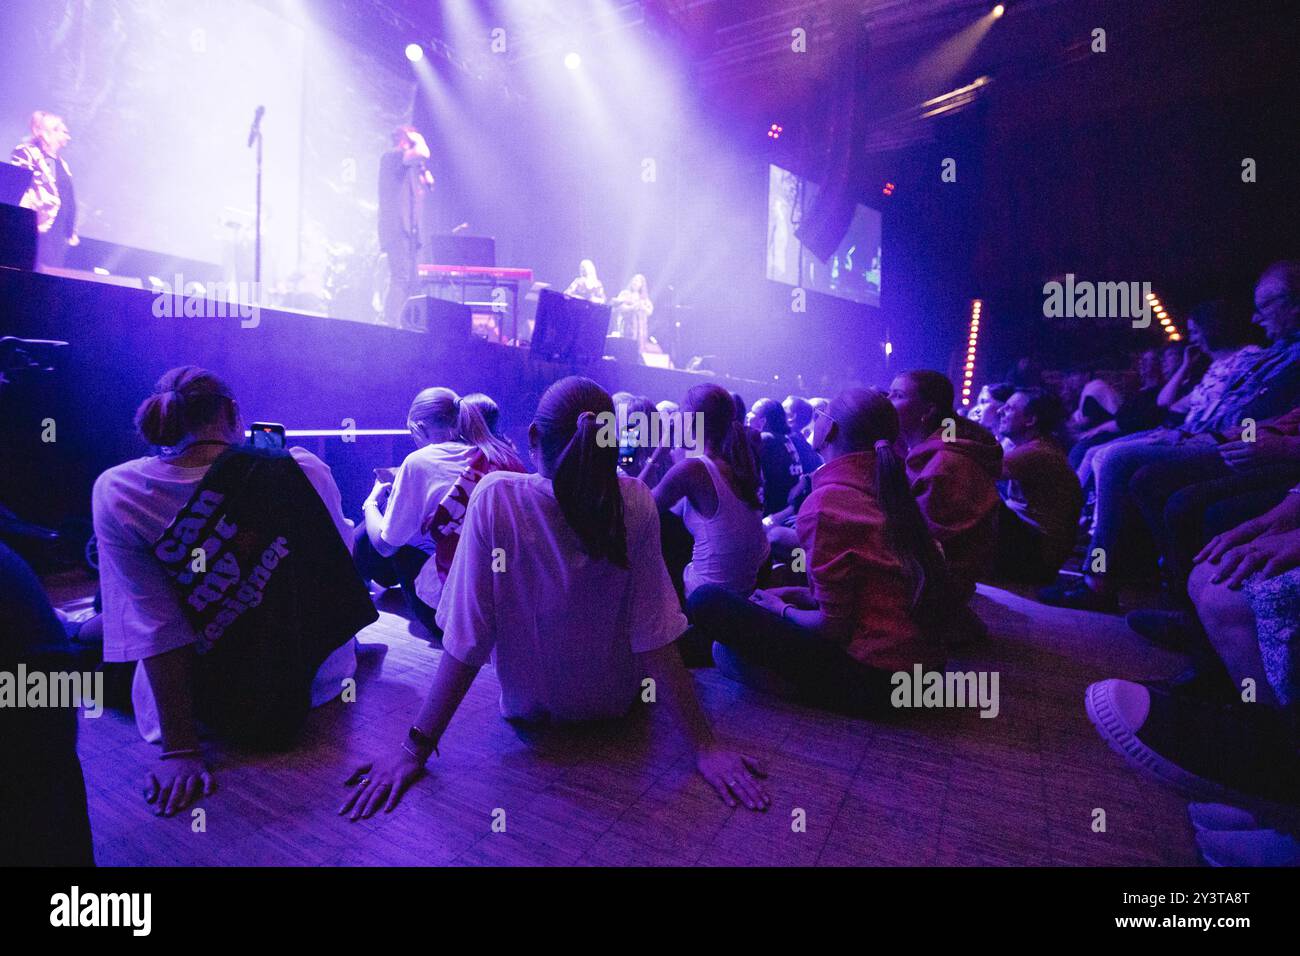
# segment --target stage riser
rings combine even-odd
[[[246,421],[278,421],[290,429],[341,429],[349,419],[356,429],[404,428],[408,403],[421,388],[439,384],[461,392],[484,391],[502,405],[504,427],[521,449],[526,449],[526,429],[542,391],[567,374],[587,374],[609,389],[679,400],[690,386],[709,378],[689,373],[601,361],[584,368],[533,361],[527,351],[473,339],[459,343],[440,342],[431,336],[360,323],[263,309],[256,327],[242,328],[240,318],[161,318],[154,315],[155,297],[149,292],[11,270],[0,270],[0,334],[68,340],[55,373],[20,381],[0,395],[0,446],[5,464],[0,481],[0,499],[26,516],[48,520],[88,513],[90,486],[103,468],[147,452],[132,431],[133,412],[163,371],[178,365],[195,364],[217,371],[233,386]],[[405,437],[343,441],[339,438],[303,441],[334,467],[349,511],[357,511],[374,467],[393,464],[413,447]],[[723,381],[752,401],[762,388],[755,382]],[[41,442],[43,420],[56,422],[56,442]]]

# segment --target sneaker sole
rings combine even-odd
[[[1223,803],[1239,807],[1262,819],[1295,817],[1296,811],[1294,807],[1242,792],[1192,773],[1173,763],[1145,745],[1123,722],[1114,708],[1103,681],[1090,686],[1085,693],[1085,706],[1088,717],[1108,745],[1134,769],[1157,781],[1169,786],[1195,802]]]

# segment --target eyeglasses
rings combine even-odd
[[[1289,292],[1282,292],[1266,300],[1262,305],[1258,305],[1253,314],[1253,318],[1269,317],[1276,309],[1279,304],[1293,299],[1295,297]]]

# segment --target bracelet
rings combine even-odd
[[[407,739],[402,746],[406,752],[422,762],[427,761],[430,754],[438,754],[436,741],[421,731],[413,725],[408,732]],[[408,741],[423,752],[423,756],[419,753],[406,748]]]
[[[167,760],[182,757],[201,756],[201,750],[197,747],[193,748],[168,751],[161,754],[160,759]]]
[[[781,620],[787,620],[786,615],[786,611],[790,610],[794,605],[787,604],[783,606],[781,613]]]
[[[429,758],[430,754],[427,753],[423,754],[417,752],[411,749],[405,741],[401,746],[401,749],[409,755],[421,763],[426,763]]]

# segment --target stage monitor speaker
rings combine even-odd
[[[494,237],[482,236],[448,235],[435,235],[429,239],[429,262],[444,265],[484,266],[494,267],[496,262]]]
[[[549,289],[539,291],[535,325],[531,342],[531,354],[548,361],[560,361],[582,364],[598,361],[604,352],[605,337],[609,326],[610,306],[570,297]]]
[[[29,169],[8,163],[0,162],[0,203],[15,206],[19,205],[23,197],[31,186],[33,175]]]
[[[34,270],[36,263],[38,238],[36,210],[0,203],[0,267]]]
[[[624,364],[644,364],[637,340],[622,336],[607,336],[605,342],[605,356]]]
[[[472,328],[472,314],[469,306],[426,295],[418,295],[409,298],[404,305],[401,318],[401,328],[430,333],[438,343],[460,343],[469,340]]]

